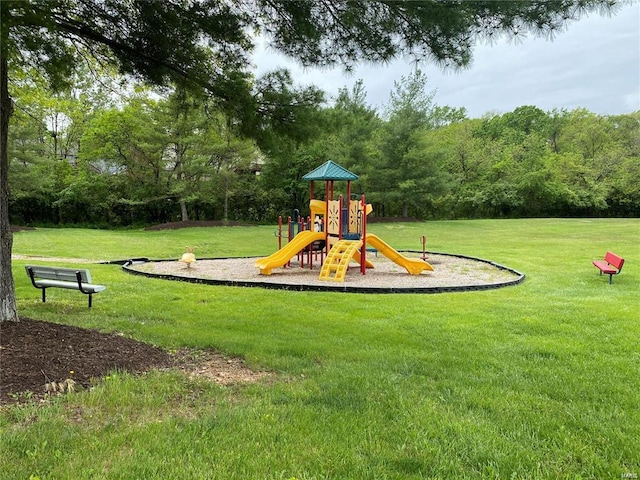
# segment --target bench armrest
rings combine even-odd
[[[27,266],[26,269],[33,286],[36,288],[41,288],[36,284],[33,270],[31,266]]]
[[[86,290],[83,288],[82,281],[82,272],[78,271],[76,271],[76,276],[79,290],[84,294],[90,294],[94,292]]]

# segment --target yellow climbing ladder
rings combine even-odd
[[[326,257],[319,275],[319,280],[328,280],[338,282],[343,282],[350,262],[355,253],[362,247],[362,241],[358,240],[339,240],[330,250]]]

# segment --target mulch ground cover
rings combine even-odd
[[[0,404],[16,403],[26,398],[37,399],[46,397],[46,385],[52,382],[65,382],[68,378],[85,388],[89,388],[92,382],[115,370],[139,373],[156,368],[173,367],[176,359],[162,349],[115,334],[106,334],[99,331],[52,323],[21,318],[19,322],[3,322],[0,326]]]

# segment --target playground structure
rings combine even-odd
[[[359,177],[330,160],[302,177],[310,182],[310,219],[298,223],[298,232],[293,235],[290,220],[288,244],[282,246],[280,242],[278,250],[270,256],[256,260],[255,265],[262,275],[271,275],[273,269],[288,265],[293,257],[307,254],[307,265],[313,269],[313,252],[320,253],[321,268],[319,275],[320,280],[343,282],[350,265],[353,262],[360,264],[360,272],[365,276],[367,268],[374,268],[374,264],[367,260],[367,245],[407,270],[410,275],[418,275],[423,271],[433,271],[433,267],[423,259],[411,258],[406,257],[375,235],[367,232],[367,216],[372,212],[372,205],[366,204],[364,195],[351,195],[351,182]],[[314,199],[314,181],[325,181],[325,200]],[[335,198],[334,181],[347,181],[346,198],[341,195]],[[300,264],[304,267],[304,256]]]

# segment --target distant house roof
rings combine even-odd
[[[316,180],[344,180],[342,181],[356,180],[360,177],[332,161],[328,161],[312,171],[303,176],[302,179],[311,181]]]

